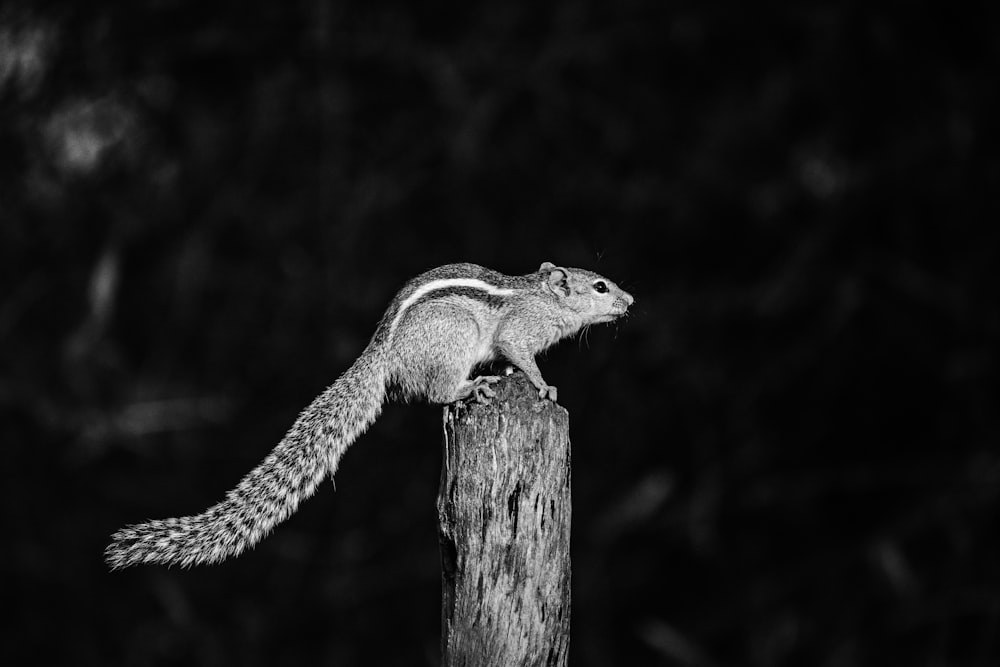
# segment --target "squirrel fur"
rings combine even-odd
[[[390,390],[407,399],[421,398],[440,405],[462,400],[485,402],[495,394],[490,386],[501,378],[494,376],[469,377],[475,367],[501,356],[525,373],[544,399],[557,400],[557,389],[543,381],[534,356],[562,339],[596,323],[608,322],[625,315],[634,298],[608,279],[584,269],[558,267],[546,261],[536,273],[511,277],[474,264],[452,264],[433,269],[409,281],[392,300],[363,353],[336,381],[303,410],[277,447],[217,504],[197,515],[149,521],[117,530],[104,555],[112,570],[143,563],[191,565],[219,562],[256,544],[276,525],[289,517],[329,474],[332,478],[345,451],[377,418]]]

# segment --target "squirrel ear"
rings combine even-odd
[[[539,272],[543,272],[548,271],[556,267],[553,263],[547,261],[542,263],[539,269]]]
[[[548,288],[555,293],[564,297],[570,295],[570,288],[567,281],[568,272],[564,269],[555,266],[547,262],[542,265],[542,271],[548,271],[547,282]]]

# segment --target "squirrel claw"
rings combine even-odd
[[[476,402],[485,404],[489,403],[489,399],[495,397],[496,393],[490,385],[500,381],[502,378],[498,376],[480,376],[473,380],[474,384],[470,392],[470,397]]]
[[[471,393],[471,396],[475,402],[485,404],[489,403],[489,399],[495,397],[495,391],[487,385],[481,385],[474,388]]]

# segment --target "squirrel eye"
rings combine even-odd
[[[604,281],[596,281],[593,285],[594,289],[599,293],[604,293],[608,292],[608,287]]]

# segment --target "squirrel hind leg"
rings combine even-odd
[[[474,368],[482,359],[481,331],[477,321],[464,310],[449,304],[435,303],[425,305],[414,311],[401,324],[396,334],[394,347],[400,362],[397,373],[399,384],[407,388],[409,396],[424,396],[430,403],[447,404],[474,395],[478,401],[487,398],[491,391],[487,383],[483,392],[482,385],[468,379]]]
[[[488,403],[496,394],[490,385],[500,381],[503,378],[499,376],[479,376],[471,380],[463,380],[456,389],[454,397],[451,402],[468,399],[467,398],[479,403]]]
[[[468,377],[472,369],[472,364],[466,363],[457,360],[454,362],[442,363],[431,368],[427,374],[426,397],[430,403],[447,404],[473,396],[479,402],[493,394],[487,383],[478,383],[478,378],[470,381]]]

